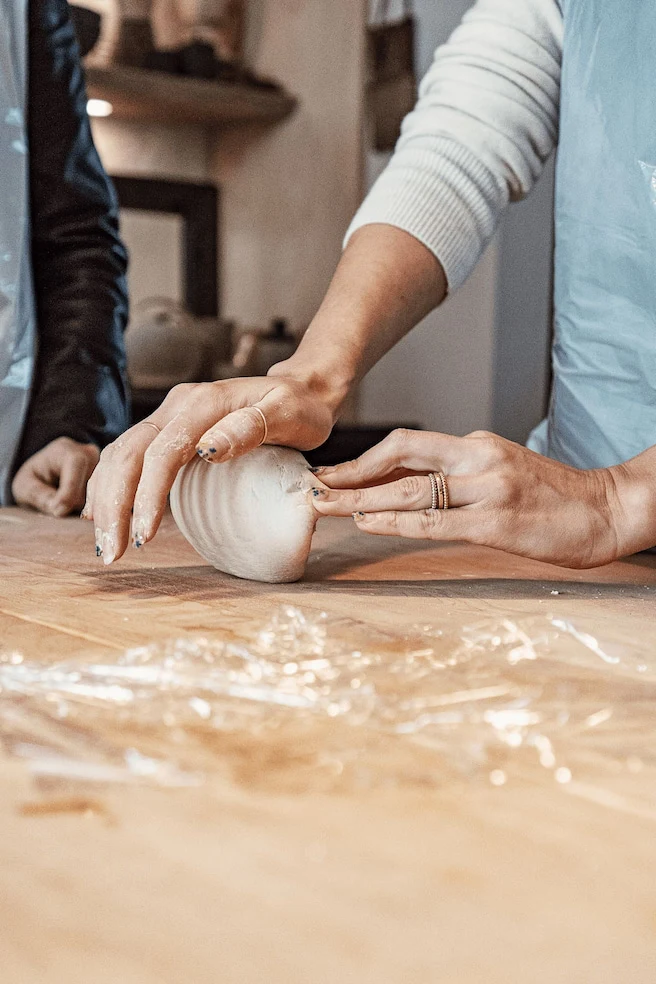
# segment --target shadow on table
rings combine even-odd
[[[140,570],[103,570],[87,574],[95,589],[103,594],[122,595],[144,599],[167,596],[179,599],[216,602],[265,595],[297,596],[300,605],[304,594],[343,595],[359,596],[449,598],[480,600],[512,599],[589,600],[619,599],[656,600],[656,584],[643,585],[629,583],[509,578],[482,578],[450,579],[446,578],[401,580],[327,580],[311,577],[298,583],[274,585],[242,580],[222,574],[208,566],[185,566]]]

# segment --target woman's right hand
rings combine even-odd
[[[179,470],[197,454],[210,462],[224,461],[252,450],[264,442],[306,450],[319,446],[329,435],[335,420],[336,408],[319,386],[283,375],[285,363],[281,363],[265,376],[196,384],[182,384],[174,387],[158,409],[145,420],[135,425],[102,451],[99,462],[89,482],[84,517],[93,521],[96,533],[96,553],[108,564],[122,556],[129,542],[131,513],[133,544],[139,547],[154,537],[166,508],[167,496]]]

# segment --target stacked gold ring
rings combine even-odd
[[[429,478],[431,485],[431,510],[447,510],[449,507],[449,493],[446,478],[443,472],[429,474]]]

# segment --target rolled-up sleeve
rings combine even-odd
[[[374,223],[387,223],[407,231],[430,249],[443,266],[451,292],[465,281],[490,241],[506,205],[525,196],[537,180],[557,141],[563,29],[562,13],[557,0],[478,0],[447,43],[436,50],[434,62],[421,84],[418,103],[405,120],[395,152],[353,220],[344,242],[360,227]]]

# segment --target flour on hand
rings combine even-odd
[[[310,488],[319,484],[316,478],[309,472],[307,462],[299,452],[287,448],[263,446],[237,458],[220,464],[212,464],[198,458],[193,460],[180,471],[171,492],[171,508],[179,529],[196,550],[218,570],[243,578],[274,583],[292,582],[303,576],[318,515],[308,495]]]

